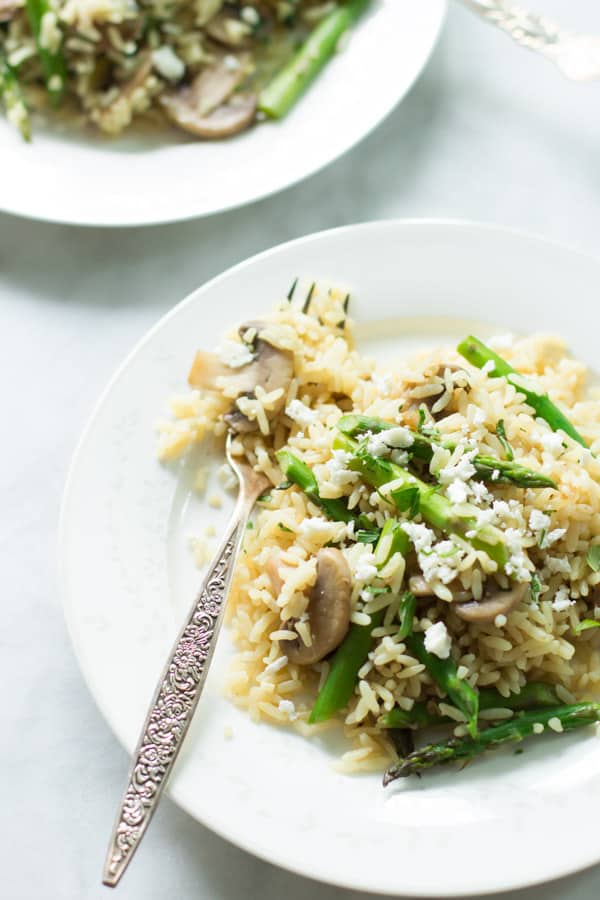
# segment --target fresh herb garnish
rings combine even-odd
[[[356,541],[360,543],[367,544],[372,544],[376,543],[379,537],[379,531],[371,531],[363,529],[359,529],[355,534]]]
[[[512,461],[514,460],[514,452],[510,444],[507,439],[506,434],[504,420],[501,419],[497,421],[495,432],[504,450],[507,460]]]
[[[399,639],[403,640],[412,633],[414,616],[416,607],[416,597],[409,591],[405,591],[400,600],[398,616],[400,623],[398,634]]]
[[[592,619],[586,618],[579,623],[573,627],[573,631],[577,634],[589,629],[593,628],[600,627],[600,622]]]
[[[293,533],[291,529],[281,522],[278,522],[278,527],[283,531],[287,533]]]
[[[412,519],[419,513],[420,505],[420,497],[418,487],[414,485],[407,485],[390,492],[390,495],[398,509],[403,512],[408,512],[408,516]]]
[[[531,598],[533,603],[537,603],[541,592],[541,584],[538,576],[534,573],[531,578],[530,586]]]

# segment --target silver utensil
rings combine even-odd
[[[498,27],[507,33],[517,44],[542,55],[554,63],[566,78],[579,82],[586,82],[600,78],[600,36],[571,33],[560,28],[557,24],[546,17],[527,10],[513,3],[502,0],[462,0],[464,5],[478,14],[487,22]]]
[[[116,886],[136,851],[155,811],[188,729],[205,682],[221,625],[231,578],[249,515],[256,500],[269,484],[265,476],[256,472],[246,463],[231,454],[232,436],[230,432],[226,445],[227,460],[239,479],[239,496],[224,538],[210,566],[195,602],[169,656],[153,697],[131,764],[126,788],[111,837],[103,874],[103,883],[108,886]]]

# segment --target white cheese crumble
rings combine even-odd
[[[447,496],[450,501],[455,504],[460,504],[466,502],[469,492],[465,482],[458,479],[456,479],[450,483],[447,489]]]
[[[409,429],[405,426],[397,426],[381,433],[385,436],[385,441],[388,446],[394,449],[405,449],[410,447],[414,442],[414,438]]]
[[[428,628],[425,633],[424,641],[426,650],[441,659],[446,659],[450,656],[451,639],[444,622],[439,621]]]
[[[553,610],[560,612],[564,611],[574,604],[576,602],[571,599],[569,588],[565,586],[561,586],[556,592],[552,605]]]
[[[518,581],[522,582],[530,580],[530,573],[527,564],[528,560],[522,546],[522,534],[518,529],[512,528],[507,528],[504,534],[510,556],[504,568],[506,574],[513,577]]]
[[[439,470],[439,479],[442,484],[448,484],[457,479],[461,481],[467,481],[472,478],[476,471],[472,461],[477,453],[476,448],[465,452],[453,463],[451,462]]]
[[[290,721],[294,721],[298,716],[295,705],[291,700],[284,699],[279,702],[278,707],[279,711],[283,713],[288,715]]]
[[[554,716],[548,720],[548,726],[554,731],[558,733],[562,733],[564,729],[561,721],[558,717]]]
[[[530,515],[529,522],[529,527],[532,532],[538,532],[548,528],[551,521],[550,516],[536,509],[533,509]]]
[[[386,396],[390,393],[392,386],[392,379],[390,373],[381,373],[373,372],[371,375],[371,380],[375,386],[378,393],[382,396]]]
[[[170,81],[175,82],[179,81],[185,74],[185,64],[175,53],[171,47],[167,45],[163,45],[152,51],[152,62],[154,67],[160,75]]]
[[[364,583],[369,581],[377,575],[377,569],[375,563],[375,557],[373,553],[366,548],[365,551],[359,558],[355,565],[354,574],[356,580]]]
[[[507,623],[507,617],[503,614],[497,614],[494,620],[494,625],[498,628],[504,627]]]
[[[545,567],[549,574],[559,574],[570,575],[570,565],[567,559],[557,557],[547,557]]]
[[[337,487],[343,487],[350,484],[354,484],[359,478],[359,474],[348,469],[347,467],[353,455],[341,449],[334,449],[332,452],[332,457],[325,465],[327,472],[329,481]]]
[[[539,734],[543,733],[544,729],[544,725],[542,723],[536,722],[535,724],[534,722],[532,729],[534,734]]]
[[[540,442],[545,450],[552,455],[556,455],[562,451],[563,447],[563,439],[559,432],[543,432],[540,437]]]
[[[401,526],[403,530],[412,542],[418,554],[424,550],[430,550],[435,536],[433,531],[426,526],[422,524],[411,522],[404,522]]]
[[[255,8],[250,6],[245,6],[241,9],[240,16],[244,22],[251,26],[256,26],[260,23],[261,19],[259,14]]]
[[[235,71],[239,68],[241,64],[237,57],[232,54],[227,54],[223,59],[223,63],[226,68],[231,71]]]
[[[229,340],[223,340],[217,349],[217,353],[220,359],[223,363],[231,368],[239,368],[253,361],[254,357],[249,347],[245,344],[240,342]]]
[[[302,427],[307,427],[315,422],[318,418],[317,413],[301,401],[297,399],[293,399],[286,407],[285,412],[287,416]]]
[[[563,538],[566,533],[566,528],[558,528],[552,530],[545,536],[543,544],[543,548],[549,547],[556,543]]]

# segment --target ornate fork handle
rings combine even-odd
[[[499,0],[463,0],[464,4],[476,12],[483,18],[499,27],[507,33],[519,44],[531,50],[545,52],[561,41],[564,34],[555,23],[545,17],[531,12],[517,5]]]
[[[127,785],[108,849],[103,876],[104,885],[115,886],[128,865],[147,828],[181,747],[203,688],[221,624],[232,574],[250,510],[265,485],[257,484],[247,491],[242,481],[238,502],[222,543],[205,578],[198,596],[168,659],[155,693],[130,768]]]

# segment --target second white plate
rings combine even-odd
[[[597,356],[599,262],[534,238],[497,229],[448,223],[387,222],[348,228],[302,239],[251,259],[201,288],[164,318],[133,351],[103,396],[78,448],[67,487],[62,517],[61,566],[67,619],[82,669],[104,716],[125,746],[132,751],[157,677],[183,614],[201,580],[186,550],[186,535],[210,522],[220,528],[228,510],[218,513],[188,491],[185,471],[166,470],[155,461],[153,425],[173,393],[183,390],[186,371],[197,347],[213,348],[224,330],[244,318],[259,315],[281,296],[295,275],[329,279],[349,286],[364,348],[383,354],[402,354],[409,345],[456,340],[467,332],[554,330],[564,335],[575,353],[592,366]],[[334,747],[320,740],[308,741],[286,730],[253,723],[221,696],[222,673],[231,648],[225,631],[191,730],[168,791],[175,801],[210,828],[254,854],[299,873],[346,887],[392,894],[444,897],[517,888],[571,872],[600,859],[595,813],[600,805],[600,743],[592,732],[530,742],[522,755],[492,754],[461,772],[451,769],[383,791],[379,774],[354,778],[333,772]]]
[[[130,133],[114,141],[92,133],[82,134],[54,125],[35,129],[32,144],[25,144],[0,115],[0,139],[4,171],[12,173],[0,183],[0,209],[34,218],[80,225],[129,226],[171,222],[217,213],[268,196],[314,173],[350,149],[384,119],[412,85],[429,57],[444,17],[446,0],[421,0],[417,4],[395,0],[377,0],[355,28],[348,47],[330,63],[304,97],[283,121],[255,127],[232,140],[212,143],[189,140],[168,128],[151,139]]]

